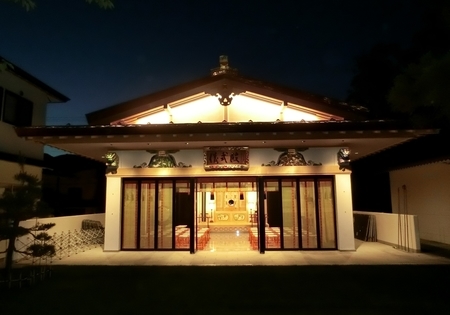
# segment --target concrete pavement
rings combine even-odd
[[[277,265],[387,265],[410,264],[422,265],[437,264],[450,264],[450,258],[442,257],[426,253],[417,253],[401,251],[391,246],[375,242],[363,242],[355,239],[356,251],[267,251],[264,255],[256,251],[220,251],[216,252],[200,251],[194,254],[183,251],[129,251],[105,252],[99,247],[60,259],[54,257],[52,265],[133,265],[189,266],[226,265],[260,265],[264,266]],[[27,260],[21,262],[27,265]]]

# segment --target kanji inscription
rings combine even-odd
[[[204,150],[204,166],[205,170],[248,170],[249,166],[249,152],[248,147],[205,147]]]

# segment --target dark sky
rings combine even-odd
[[[209,70],[217,66],[219,54],[229,55],[230,65],[244,75],[344,100],[354,73],[354,58],[379,42],[394,42],[407,47],[413,33],[420,25],[420,9],[407,0],[383,0],[271,1],[235,0],[225,1],[204,0],[190,1],[115,0],[115,9],[106,11],[80,0],[35,0],[38,7],[29,12],[15,4],[0,0],[0,55],[22,68],[70,98],[69,103],[49,105],[47,124],[85,124],[86,113],[184,82],[209,75]]]

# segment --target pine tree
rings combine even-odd
[[[11,274],[12,269],[14,252],[21,252],[36,257],[52,256],[55,252],[54,246],[48,243],[51,237],[45,232],[50,228],[54,226],[54,223],[44,224],[37,224],[30,228],[26,228],[19,226],[20,222],[28,219],[48,216],[51,212],[44,202],[40,201],[41,193],[41,182],[38,177],[30,174],[24,171],[22,166],[21,171],[14,176],[15,180],[17,181],[17,185],[5,190],[0,199],[0,240],[8,240],[8,245],[4,253],[6,252],[5,266],[4,270],[7,277]],[[30,234],[34,238],[35,242],[24,251],[19,251],[15,246],[16,238]]]

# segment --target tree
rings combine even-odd
[[[36,6],[36,2],[33,0],[7,0],[5,1],[10,1],[18,4],[28,11],[34,9]],[[84,0],[88,3],[93,3],[97,4],[100,8],[105,9],[110,9],[114,8],[114,4],[112,0]]]
[[[40,200],[41,194],[41,182],[36,176],[28,174],[21,166],[21,171],[15,175],[15,180],[19,183],[9,189],[5,189],[0,200],[0,240],[8,240],[8,245],[6,249],[5,272],[6,276],[10,275],[12,268],[14,252],[21,252],[16,248],[15,243],[17,238],[29,234],[34,238],[35,243],[22,252],[33,256],[40,257],[54,254],[55,250],[53,246],[48,244],[49,236],[46,231],[54,225],[53,223],[41,225],[37,224],[31,228],[26,228],[19,226],[19,222],[33,218],[48,216],[51,210]]]
[[[351,83],[351,87],[347,98],[347,102],[359,104],[369,109],[369,114],[371,119],[384,119],[389,118],[393,115],[387,98],[389,92],[393,84],[394,78],[400,73],[401,67],[402,53],[400,48],[393,44],[377,44],[370,51],[359,56],[356,60],[356,73]]]
[[[420,28],[414,34],[409,49],[404,49],[386,44],[379,44],[375,46],[367,53],[359,57],[356,61],[357,72],[354,76],[347,100],[351,103],[357,103],[370,109],[372,119],[399,118],[409,118],[419,126],[423,126],[432,124],[443,125],[450,121],[450,98],[448,88],[449,84],[450,40],[450,3],[446,0],[428,0],[420,1],[422,12],[422,19]]]
[[[431,124],[440,127],[447,126],[450,121],[450,51],[442,56],[436,57],[431,52],[422,57],[418,63],[411,64],[405,69],[403,73],[396,77],[394,81],[394,85],[389,94],[388,100],[392,105],[394,110],[400,111],[408,114],[413,123],[420,127]]]
[[[450,121],[450,72],[450,2],[442,0],[434,0],[429,2],[424,11],[422,25],[413,38],[412,44],[407,53],[409,63],[398,76],[394,79],[394,83],[388,95],[388,100],[394,110],[408,114],[409,118],[419,127],[431,125],[449,130],[448,125]]]

